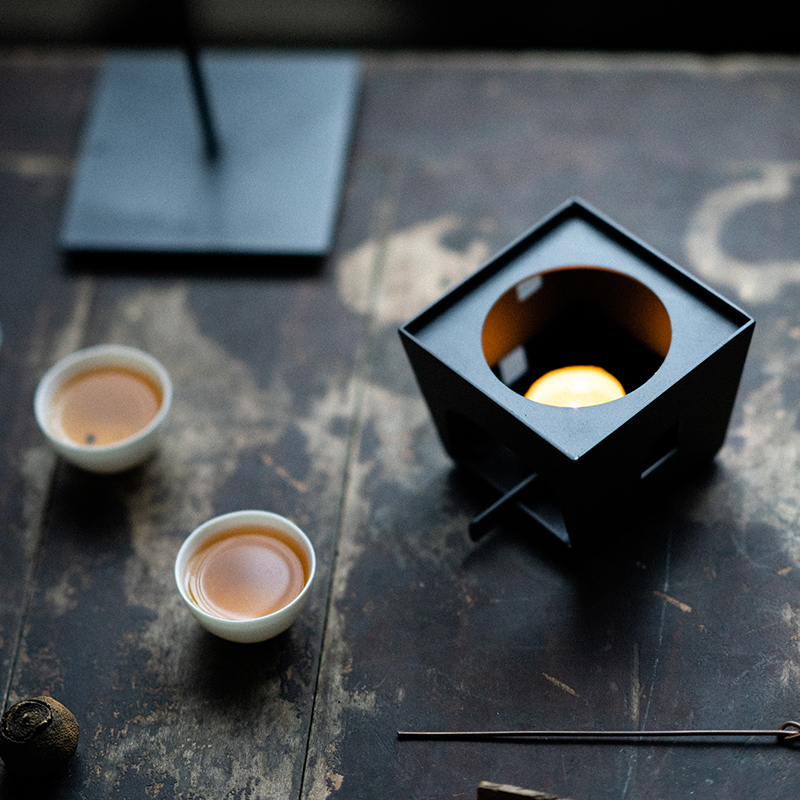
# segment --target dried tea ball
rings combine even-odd
[[[77,721],[70,711],[57,701],[46,695],[22,700],[9,708],[0,720],[0,755],[9,770],[19,775],[40,775],[51,774],[64,768],[77,749],[79,733],[79,727]]]

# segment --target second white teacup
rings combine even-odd
[[[307,601],[316,570],[316,557],[312,543],[301,529],[283,516],[268,511],[244,510],[218,516],[199,526],[185,540],[176,557],[174,575],[178,590],[190,611],[203,627],[221,638],[240,643],[260,642],[273,637],[286,630],[296,619]]]

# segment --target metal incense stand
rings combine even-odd
[[[331,249],[360,83],[360,59],[350,53],[220,52],[197,53],[182,0],[174,0],[183,49],[116,52],[107,59],[94,93],[60,238],[62,249],[69,255],[112,253],[201,254],[322,257]]]
[[[513,508],[569,546],[589,553],[616,540],[635,522],[638,511],[715,454],[724,439],[754,325],[751,317],[582,202],[572,199],[399,330],[400,336],[444,447],[457,464],[495,490],[499,498],[470,524],[473,539],[483,535]],[[627,393],[618,399],[587,407],[557,407],[533,401],[523,396],[534,381],[556,369],[576,364],[600,367],[618,379]]]

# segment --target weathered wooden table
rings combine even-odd
[[[0,54],[0,679],[5,705],[25,696],[49,692],[73,710],[83,729],[78,753],[61,782],[41,785],[39,795],[56,798],[470,798],[481,780],[515,784],[581,800],[636,798],[797,798],[798,752],[769,741],[606,743],[518,743],[396,741],[401,728],[770,728],[800,714],[800,232],[800,60],[598,56],[370,54],[335,251],[319,272],[201,275],[171,271],[80,271],[63,266],[55,243],[80,126],[98,56],[54,51],[13,51]],[[583,198],[754,314],[758,324],[726,444],[707,473],[687,483],[625,553],[579,565],[551,553],[530,531],[505,527],[474,545],[465,526],[487,501],[462,481],[443,452],[400,346],[397,327],[572,194]],[[304,616],[288,633],[262,645],[232,645],[208,635],[189,617],[173,585],[172,564],[183,537],[210,515],[246,507],[274,509],[301,524],[318,548],[319,578]],[[35,425],[30,404],[37,379],[58,357],[83,345],[108,341],[139,345],[164,361],[177,391],[162,449],[146,466],[115,478],[86,475],[54,458]],[[0,771],[0,797],[37,796]]]

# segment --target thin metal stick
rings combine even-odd
[[[778,730],[750,729],[671,730],[617,731],[551,731],[519,730],[497,731],[398,731],[397,735],[399,739],[438,739],[483,740],[515,738],[527,738],[544,740],[557,738],[568,739],[631,738],[640,739],[674,737],[741,737],[770,736],[777,737],[779,742],[784,743],[800,738],[800,723],[795,721],[786,721]]]
[[[210,161],[215,161],[219,154],[220,148],[219,139],[216,131],[206,84],[200,62],[198,48],[190,22],[186,0],[173,0],[178,32],[186,59],[189,72],[190,83],[200,124],[206,157]]]

